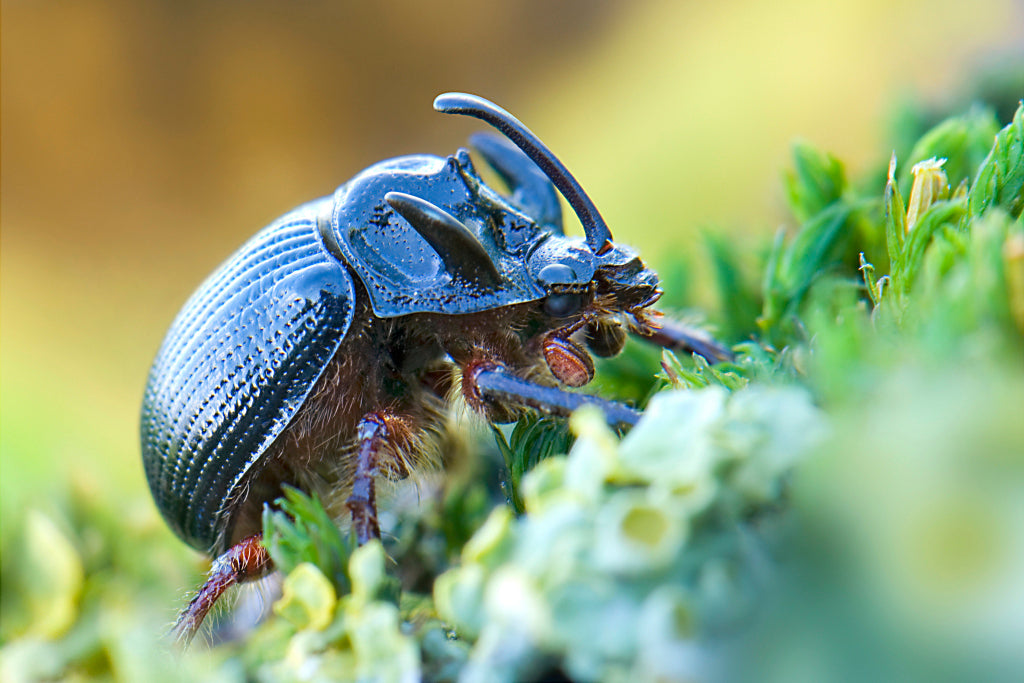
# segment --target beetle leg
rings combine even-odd
[[[511,402],[558,415],[567,416],[584,405],[597,405],[603,412],[610,425],[634,425],[641,418],[639,412],[623,404],[590,395],[570,392],[556,387],[545,386],[517,377],[500,364],[492,361],[481,361],[470,364],[463,372],[463,391],[468,403],[478,410],[483,408],[487,401]]]
[[[375,495],[375,475],[377,474],[378,454],[388,434],[387,424],[384,416],[378,413],[372,413],[365,416],[358,425],[359,448],[352,492],[346,503],[352,515],[352,522],[359,545],[363,545],[371,539],[380,537]]]
[[[732,351],[710,336],[707,332],[672,319],[658,313],[656,320],[644,321],[636,336],[645,341],[670,350],[698,354],[711,364],[725,361],[730,362],[735,359]]]
[[[580,387],[590,382],[594,378],[595,369],[593,361],[588,353],[578,344],[566,336],[551,334],[543,339],[542,348],[546,364],[554,376],[561,382],[572,387]]]
[[[193,638],[209,611],[223,593],[231,586],[263,576],[272,569],[272,562],[266,549],[262,544],[262,534],[256,534],[244,539],[230,548],[212,563],[207,580],[179,617],[172,630],[173,638],[186,647]]]

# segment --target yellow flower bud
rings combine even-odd
[[[906,222],[906,231],[910,231],[924,212],[937,201],[947,198],[949,194],[949,181],[942,167],[947,159],[937,159],[933,157],[913,165],[912,172],[914,179],[907,207]]]

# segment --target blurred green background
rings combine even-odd
[[[0,530],[7,538],[30,506],[49,511],[76,486],[175,546],[150,503],[137,451],[137,411],[149,363],[172,317],[200,280],[255,230],[304,200],[323,195],[373,161],[410,152],[451,153],[477,125],[432,113],[430,102],[439,91],[464,90],[490,97],[520,117],[554,149],[593,197],[619,239],[639,247],[657,267],[689,249],[689,262],[698,266],[697,235],[705,229],[760,241],[784,221],[779,180],[792,138],[803,135],[846,161],[853,176],[886,149],[885,125],[903,98],[943,104],[984,63],[1024,44],[1024,4],[1008,1],[905,0],[672,2],[650,0],[531,2],[382,3],[92,0],[71,2],[9,0],[2,4],[2,258],[0,273]]]

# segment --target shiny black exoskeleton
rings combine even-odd
[[[469,405],[494,421],[512,419],[519,404],[563,413],[585,402],[599,402],[613,422],[634,422],[637,414],[624,406],[564,391],[561,386],[581,386],[593,376],[593,364],[581,341],[598,355],[613,355],[621,349],[627,329],[648,336],[665,333],[647,318],[647,308],[659,297],[658,279],[629,248],[617,245],[592,202],[554,155],[513,116],[484,99],[452,92],[435,99],[435,110],[483,118],[508,137],[476,136],[474,147],[510,187],[507,197],[484,184],[464,149],[447,158],[423,155],[396,158],[369,167],[328,196],[300,206],[258,233],[201,285],[173,323],[151,369],[141,414],[141,440],[146,476],[160,512],[175,532],[191,546],[219,558],[207,586],[179,622],[179,633],[188,638],[224,586],[264,573],[270,562],[259,544],[259,510],[286,485],[344,489],[360,541],[377,534],[373,480],[378,473],[401,478],[416,466],[442,424],[447,398],[459,388]],[[579,216],[587,237],[565,237],[556,186]],[[684,337],[681,342],[699,347],[701,340]]]

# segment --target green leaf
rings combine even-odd
[[[937,202],[930,207],[920,218],[911,232],[905,246],[905,252],[902,265],[903,271],[898,279],[905,291],[910,288],[918,274],[925,251],[933,236],[940,228],[946,225],[957,225],[966,212],[966,204],[961,200],[946,200]]]
[[[1011,123],[1001,130],[996,136],[994,145],[979,169],[968,195],[968,207],[971,216],[979,216],[992,206],[999,206],[1009,213],[1011,217],[1019,217],[1024,209],[1024,102],[1018,108]]]
[[[904,270],[904,244],[906,232],[906,208],[895,179],[897,160],[894,153],[890,160],[887,182],[884,195],[885,225],[886,242],[890,263],[890,273],[895,286],[898,277],[901,277]]]
[[[506,496],[518,515],[523,513],[525,507],[519,490],[522,477],[539,462],[553,455],[567,453],[574,439],[566,421],[554,417],[529,414],[520,419],[507,439],[504,432],[496,426],[492,425],[495,441],[509,471],[510,477],[504,484]]]
[[[881,303],[883,295],[884,283],[886,281],[876,279],[874,274],[875,270],[874,265],[866,261],[863,252],[859,256],[859,260],[860,264],[859,269],[862,274],[867,291],[874,307],[878,307]]]
[[[766,290],[764,308],[758,324],[762,330],[772,336],[780,322],[795,315],[806,294],[814,282],[832,267],[840,263],[843,254],[844,238],[849,236],[847,228],[854,208],[843,201],[830,206],[804,224],[791,243],[779,253],[773,249],[773,257],[768,266],[773,272],[769,281],[770,290]]]
[[[759,295],[745,277],[734,246],[735,242],[724,237],[705,233],[703,242],[710,259],[711,268],[717,287],[723,324],[720,331],[726,338],[742,338],[756,331],[756,321],[762,305]]]
[[[324,508],[318,498],[309,496],[298,489],[286,486],[283,497],[275,501],[276,509],[266,506],[263,514],[264,542],[277,568],[287,574],[303,563],[312,563],[330,580],[339,595],[348,593],[351,585],[348,574],[349,558],[355,545],[354,537],[346,539]]]
[[[665,348],[662,352],[662,372],[660,376],[666,380],[672,389],[702,388],[709,385],[708,379],[684,367],[676,354]]]
[[[845,188],[845,180],[843,167],[840,161],[831,155],[818,149],[806,141],[798,140],[792,146],[794,168],[787,172],[784,179],[791,210],[796,218],[801,222],[805,222],[839,199]]]
[[[777,323],[782,315],[782,311],[786,303],[786,298],[779,274],[780,265],[785,244],[785,233],[784,229],[779,229],[775,235],[764,270],[764,274],[762,279],[763,305],[762,312],[757,321],[758,327],[764,332],[771,330]]]
[[[852,208],[846,205],[838,204],[829,207],[813,218],[803,226],[783,256],[781,267],[781,279],[785,284],[791,298],[799,300],[822,270],[830,266],[837,242],[841,237]]]
[[[944,168],[951,185],[955,186],[965,179],[971,178],[991,148],[993,138],[999,129],[999,124],[992,109],[976,105],[963,115],[951,117],[941,122],[922,136],[906,159],[900,178],[901,185],[906,188],[910,181],[910,169],[919,162],[933,157],[947,159]]]
[[[735,363],[720,363],[712,366],[702,357],[696,354],[692,355],[693,369],[688,368],[681,362],[676,354],[665,348],[662,352],[662,371],[658,376],[666,381],[672,389],[698,389],[713,385],[718,385],[730,390],[741,388],[749,382],[748,378],[742,374],[742,368]]]
[[[273,605],[274,612],[289,622],[297,629],[323,630],[333,619],[337,596],[333,585],[315,565],[305,562],[294,568],[285,578],[282,589],[282,597]]]

